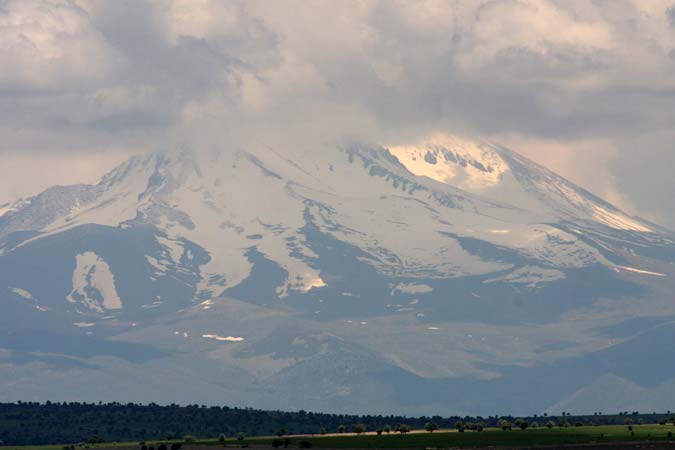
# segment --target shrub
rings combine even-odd
[[[546,425],[547,428],[551,429],[555,426],[555,422],[551,421],[548,421]]]
[[[346,429],[346,427],[342,424],[340,425],[339,425],[338,429],[338,433],[345,433]]]
[[[354,432],[359,435],[363,434],[366,430],[366,426],[362,424],[356,424],[354,428]]]
[[[223,434],[221,433],[218,437],[218,441],[222,443],[225,442],[226,438],[225,434]]]

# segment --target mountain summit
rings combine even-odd
[[[668,409],[666,398],[675,392],[675,364],[666,359],[645,363],[642,348],[666,346],[675,334],[675,308],[671,296],[675,242],[672,232],[622,211],[550,171],[499,145],[439,134],[416,146],[376,146],[353,144],[335,148],[266,148],[160,152],[130,158],[93,185],[59,186],[0,208],[0,374],[7,382],[0,387],[0,400],[27,399],[224,403],[270,408],[417,414],[535,412],[567,410]],[[588,389],[601,393],[589,403]]]

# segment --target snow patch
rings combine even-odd
[[[566,277],[564,272],[554,269],[549,269],[533,266],[526,266],[515,270],[503,276],[492,278],[482,282],[486,284],[500,281],[520,284],[524,284],[529,288],[536,288],[539,284],[546,283],[565,278]]]
[[[619,266],[618,269],[620,269],[631,272],[635,273],[648,275],[662,277],[667,277],[667,275],[662,273],[655,272],[643,270],[635,268],[623,266]]]
[[[210,339],[218,341],[235,342],[241,342],[245,340],[243,337],[226,336],[222,336],[214,334],[203,334],[202,337],[206,339]]]
[[[425,284],[407,283],[400,283],[392,287],[392,296],[394,292],[398,292],[406,294],[413,294],[428,293],[433,291],[433,288],[430,286]]]
[[[508,166],[496,151],[487,145],[453,136],[438,134],[420,145],[416,146],[394,146],[389,148],[389,152],[396,157],[403,166],[416,176],[425,176],[439,182],[452,185],[467,190],[472,190],[492,187],[500,183],[504,173],[509,170]]]
[[[639,222],[626,216],[614,213],[596,205],[593,205],[593,215],[595,219],[615,229],[632,231],[645,232],[652,232],[652,230]]]
[[[65,298],[72,303],[79,303],[96,312],[101,313],[105,310],[118,310],[122,308],[122,302],[115,288],[115,280],[108,264],[94,252],[84,252],[76,256],[76,267],[73,273],[72,280],[72,292]]]
[[[304,274],[302,275],[297,275],[292,283],[288,278],[284,284],[276,289],[279,298],[283,298],[287,297],[289,289],[303,293],[307,293],[313,289],[325,287],[326,283],[319,277],[311,274]]]
[[[34,300],[34,298],[30,292],[26,290],[19,288],[15,287],[11,289],[12,292],[27,300]]]

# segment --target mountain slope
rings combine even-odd
[[[200,379],[198,386],[180,394],[181,377],[171,376],[149,389],[121,375],[108,382],[138,399],[187,401],[187,396],[213,402],[232,401],[256,406],[414,413],[485,412],[500,405],[487,398],[472,404],[460,388],[468,382],[500,387],[510,379],[506,367],[521,367],[525,377],[583,355],[635,339],[628,335],[609,341],[599,333],[633,317],[661,317],[675,314],[667,293],[672,286],[675,245],[671,232],[627,214],[520,155],[497,145],[438,135],[419,146],[383,148],[354,144],[338,148],[221,150],[214,152],[184,150],[133,157],[106,175],[96,186],[54,187],[37,196],[6,206],[0,218],[0,348],[6,348],[0,369],[13,383],[0,386],[0,399],[78,395],[94,400],[97,376],[104,373],[178,372]],[[535,400],[503,399],[504,409],[535,408],[538,412],[563,402],[572,392],[561,388]],[[69,391],[53,368],[70,370],[81,390]],[[25,376],[36,367],[47,368],[36,381]],[[606,368],[591,374],[608,377]]]

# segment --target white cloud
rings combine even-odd
[[[91,83],[100,82],[111,74],[116,56],[101,34],[93,25],[88,11],[73,1],[67,0],[10,0],[3,3],[0,12],[0,62],[0,83],[17,91],[54,90],[81,88],[83,83]]]
[[[599,2],[588,0],[422,0],[415,2],[384,0],[316,1],[118,0],[0,0],[0,152],[45,161],[75,152],[94,160],[100,150],[123,149],[124,153],[167,145],[173,138],[188,142],[218,133],[221,142],[244,143],[253,138],[271,144],[330,142],[341,138],[388,142],[419,140],[438,131],[505,139],[523,151],[603,196],[656,218],[658,210],[675,186],[670,176],[654,180],[649,174],[675,151],[669,131],[675,118],[675,32],[672,0]],[[37,188],[21,187],[27,177],[13,177],[5,163],[0,171],[14,193]],[[638,201],[646,193],[640,186],[647,179],[654,184],[654,203]],[[632,179],[617,181],[639,162]],[[675,214],[658,217],[675,225]],[[576,161],[585,161],[584,170],[575,170]],[[65,169],[59,182],[71,181]]]

